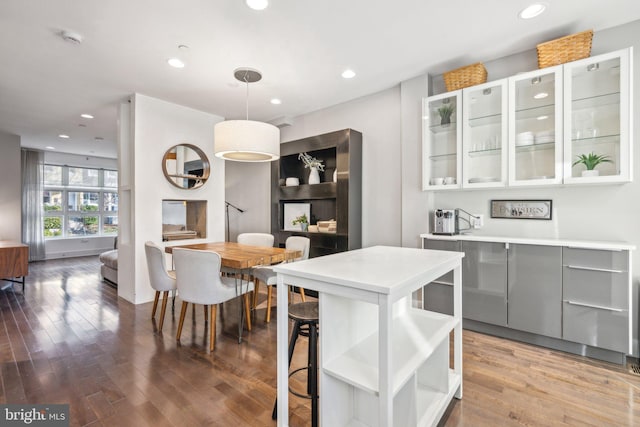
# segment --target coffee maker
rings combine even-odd
[[[458,218],[459,214],[459,209],[436,209],[434,212],[434,227],[433,234],[438,235],[454,235],[459,234]]]

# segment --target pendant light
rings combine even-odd
[[[229,120],[217,123],[214,128],[215,156],[227,160],[246,162],[264,162],[277,160],[280,156],[280,130],[275,126],[264,122],[252,121],[248,119],[248,85],[258,81],[263,77],[259,71],[248,68],[239,68],[234,71],[234,78],[246,84],[246,120]]]

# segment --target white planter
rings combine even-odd
[[[595,177],[599,176],[599,171],[597,170],[585,170],[583,171],[582,172],[582,177]]]
[[[309,184],[318,184],[320,183],[320,179],[318,169],[316,168],[311,168],[308,181]]]

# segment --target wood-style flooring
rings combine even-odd
[[[242,344],[237,341],[238,305],[226,304],[219,316],[216,350],[208,355],[202,308],[185,322],[180,346],[175,341],[178,314],[172,314],[169,306],[162,334],[150,318],[152,304],[133,305],[118,297],[115,289],[100,280],[98,257],[79,258],[31,263],[25,298],[16,284],[16,292],[0,292],[0,403],[70,403],[71,426],[275,426],[271,413],[276,391],[276,323],[264,324],[264,307],[255,312],[253,332],[245,332]],[[445,426],[640,426],[640,377],[629,373],[624,367],[471,332],[464,330],[464,397],[449,408]],[[310,407],[308,401],[290,396],[290,425],[295,426],[309,425]],[[296,353],[292,366],[304,365],[306,354],[303,339]]]

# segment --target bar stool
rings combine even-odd
[[[312,427],[318,427],[318,374],[317,370],[318,350],[318,330],[319,316],[318,301],[312,302],[302,302],[289,305],[288,314],[289,318],[294,321],[294,325],[291,336],[288,352],[288,362],[290,367],[295,346],[298,336],[304,336],[309,337],[308,354],[307,366],[293,370],[289,373],[289,377],[302,370],[307,369],[307,395],[296,392],[289,387],[289,392],[299,397],[311,399],[312,409]],[[272,417],[273,421],[277,419],[277,398],[273,408]]]

